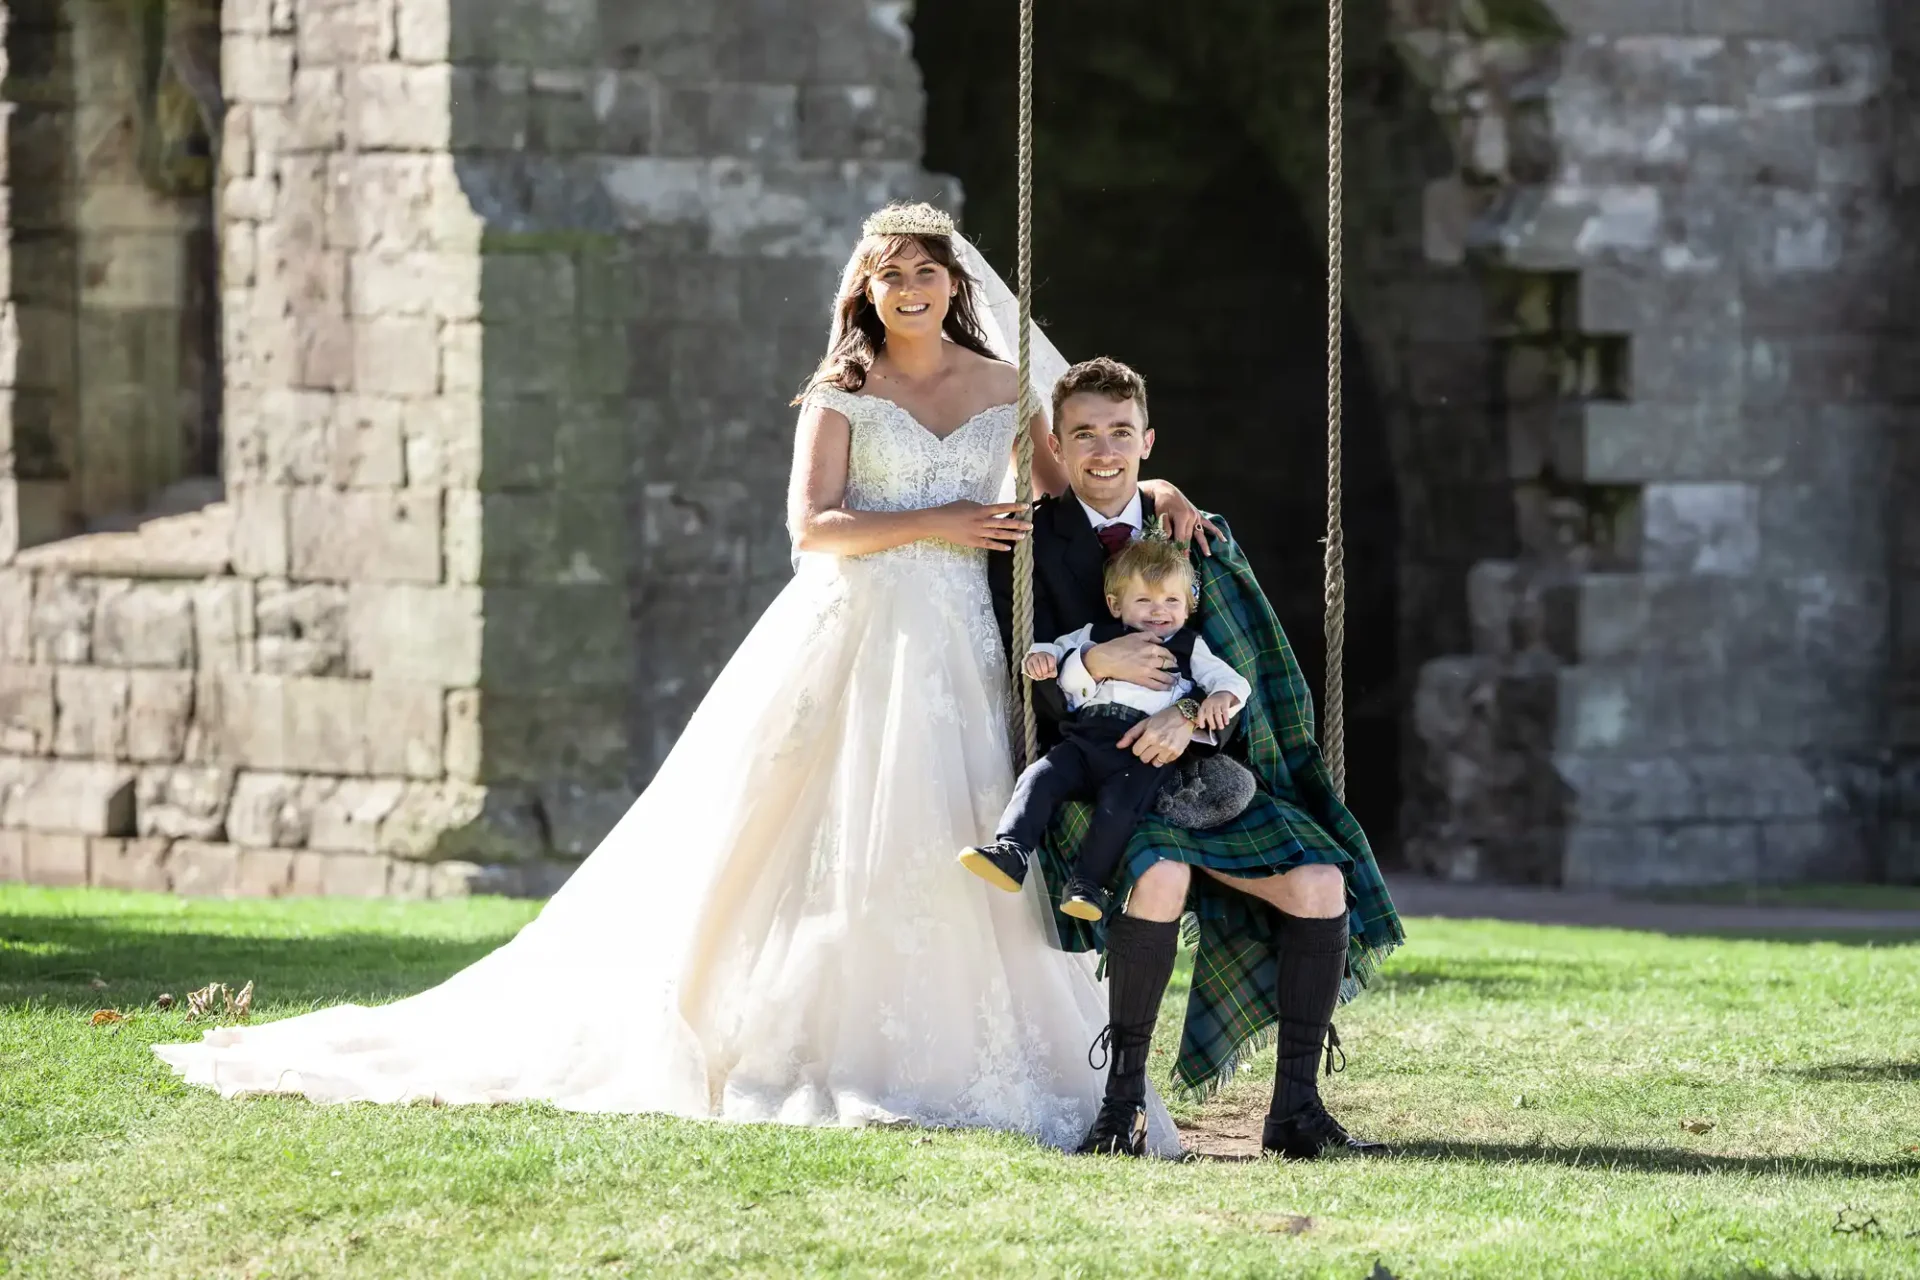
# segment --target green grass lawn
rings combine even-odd
[[[1214,1158],[1175,1163],[1068,1158],[1008,1137],[959,1133],[811,1131],[555,1112],[544,1108],[323,1108],[287,1098],[231,1103],[177,1084],[146,1046],[197,1032],[152,999],[213,981],[257,983],[256,1017],[273,1018],[344,998],[385,999],[430,985],[508,937],[535,909],[528,903],[220,902],[0,886],[0,1274],[31,1276],[570,1276],[659,1275],[1245,1276],[1416,1277],[1872,1277],[1920,1275],[1920,945],[1702,939],[1494,924],[1420,921],[1379,987],[1340,1019],[1352,1066],[1328,1090],[1338,1114],[1404,1148],[1393,1160],[1294,1164]],[[1268,1058],[1209,1106],[1181,1110],[1206,1150],[1240,1150],[1263,1104]],[[88,1025],[102,1006],[134,1013],[119,1028]]]

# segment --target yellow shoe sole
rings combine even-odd
[[[970,849],[959,855],[959,862],[972,873],[992,885],[1010,893],[1018,893],[1023,887],[988,858],[976,850]]]
[[[1103,913],[1097,905],[1083,900],[1069,900],[1060,907],[1062,913],[1081,920],[1095,922],[1103,919]]]

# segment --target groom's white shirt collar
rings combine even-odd
[[[1076,496],[1086,515],[1090,525],[1096,532],[1109,525],[1123,522],[1131,526],[1137,536],[1142,529],[1144,522],[1142,495],[1137,487],[1129,505],[1117,516],[1108,518]]]

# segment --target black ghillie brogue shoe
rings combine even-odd
[[[1023,885],[1030,859],[1030,852],[1011,840],[997,840],[985,845],[965,849],[959,856],[959,862],[971,872],[996,887],[1009,892],[1018,892]]]
[[[1391,1154],[1387,1144],[1355,1137],[1347,1132],[1319,1101],[1314,1101],[1285,1119],[1267,1118],[1263,1130],[1262,1151],[1290,1159],[1315,1159],[1330,1153],[1345,1152],[1352,1155],[1373,1156]]]
[[[1111,1099],[1104,1102],[1092,1127],[1078,1149],[1078,1154],[1115,1155],[1141,1157],[1146,1156],[1148,1120],[1145,1105]]]
[[[1066,883],[1060,910],[1068,916],[1087,921],[1098,921],[1104,918],[1108,910],[1109,899],[1106,891],[1083,877],[1073,875]]]

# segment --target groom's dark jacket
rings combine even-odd
[[[1111,621],[1103,583],[1106,554],[1079,501],[1070,490],[1060,498],[1041,497],[1033,508],[1034,606],[1033,639],[1047,643],[1089,624]],[[989,584],[1003,645],[1014,662],[1023,655],[1012,655],[1012,553],[989,556]],[[1068,715],[1065,698],[1057,680],[1034,681],[1033,693],[1043,749],[1059,739],[1059,725]],[[1141,492],[1142,517],[1150,523],[1156,513],[1152,496]],[[1237,715],[1221,738],[1223,746],[1239,721]]]

